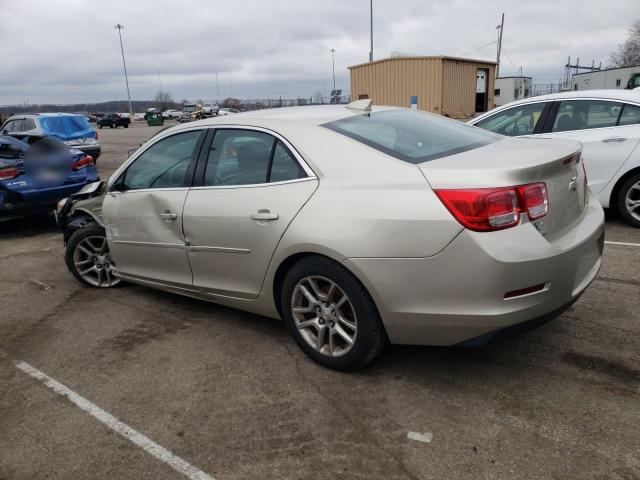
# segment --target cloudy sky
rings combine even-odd
[[[213,99],[232,95],[241,98],[311,97],[315,92],[331,90],[331,48],[335,48],[336,84],[348,91],[348,65],[367,61],[369,48],[369,0],[105,0],[0,0],[0,104],[96,102],[126,98],[121,57],[115,23],[125,24],[123,35],[132,99],[151,99],[161,87],[173,94],[174,99],[191,98]],[[521,66],[525,75],[533,76],[536,83],[558,82],[568,55],[587,63],[607,63],[609,54],[626,38],[626,31],[634,19],[640,18],[640,0],[447,0],[374,0],[374,59],[385,58],[393,52],[424,55],[453,55],[495,59],[495,43],[485,48],[478,48],[496,40],[500,13],[506,13],[501,74],[515,74]]]

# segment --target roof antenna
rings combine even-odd
[[[358,112],[371,112],[372,108],[372,99],[361,99],[354,101],[350,102],[345,108]]]

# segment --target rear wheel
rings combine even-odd
[[[640,173],[637,173],[626,180],[622,185],[618,193],[617,206],[619,211],[627,223],[636,227],[640,227]]]
[[[281,310],[288,328],[300,348],[317,363],[336,370],[351,371],[362,368],[375,358],[386,346],[387,338],[377,308],[365,288],[352,273],[338,263],[326,257],[318,256],[311,256],[303,259],[293,266],[287,274],[283,284],[281,299]]]
[[[129,126],[129,124],[124,124],[124,126],[123,124],[124,128],[128,128]]]
[[[66,249],[65,258],[68,268],[78,280],[86,285],[99,288],[114,287],[122,281],[113,275],[114,264],[109,252],[105,231],[96,223],[92,222],[74,232],[69,239]]]

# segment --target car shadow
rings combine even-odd
[[[53,213],[49,214],[36,215],[22,218],[17,218],[5,220],[0,220],[0,239],[7,240],[16,239],[44,234],[56,233],[60,232],[59,228],[56,223]]]

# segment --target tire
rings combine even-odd
[[[124,128],[128,128],[129,126],[129,124],[124,124],[124,126],[123,124]]]
[[[317,255],[313,255],[302,259],[291,268],[286,275],[281,290],[281,311],[287,327],[299,347],[314,361],[327,368],[342,371],[354,371],[364,367],[383,351],[388,342],[387,336],[375,304],[366,289],[352,273],[340,264],[329,258]],[[330,293],[329,297],[318,306],[313,307],[307,296],[302,294],[301,284],[317,299],[321,299],[309,282],[310,278],[325,296]],[[352,338],[352,343],[347,343],[341,334],[345,333]],[[313,325],[299,329],[298,325],[302,322]],[[342,296],[348,297],[340,306]],[[300,314],[300,309],[309,311]],[[297,312],[292,311],[295,303]],[[318,340],[322,336],[323,342]],[[324,334],[320,333],[323,328]]]
[[[633,206],[628,204],[628,202],[640,202],[640,172],[637,172],[626,180],[621,186],[618,192],[616,204],[618,210],[624,219],[628,224],[637,228],[640,228],[640,203],[634,203]]]
[[[84,285],[97,288],[107,288],[114,287],[120,284],[121,280],[115,277],[112,272],[113,262],[110,257],[104,229],[95,222],[91,222],[75,231],[70,237],[66,247],[65,256],[65,261],[72,274]]]
[[[98,124],[98,128],[101,129],[104,127],[100,124]]]

